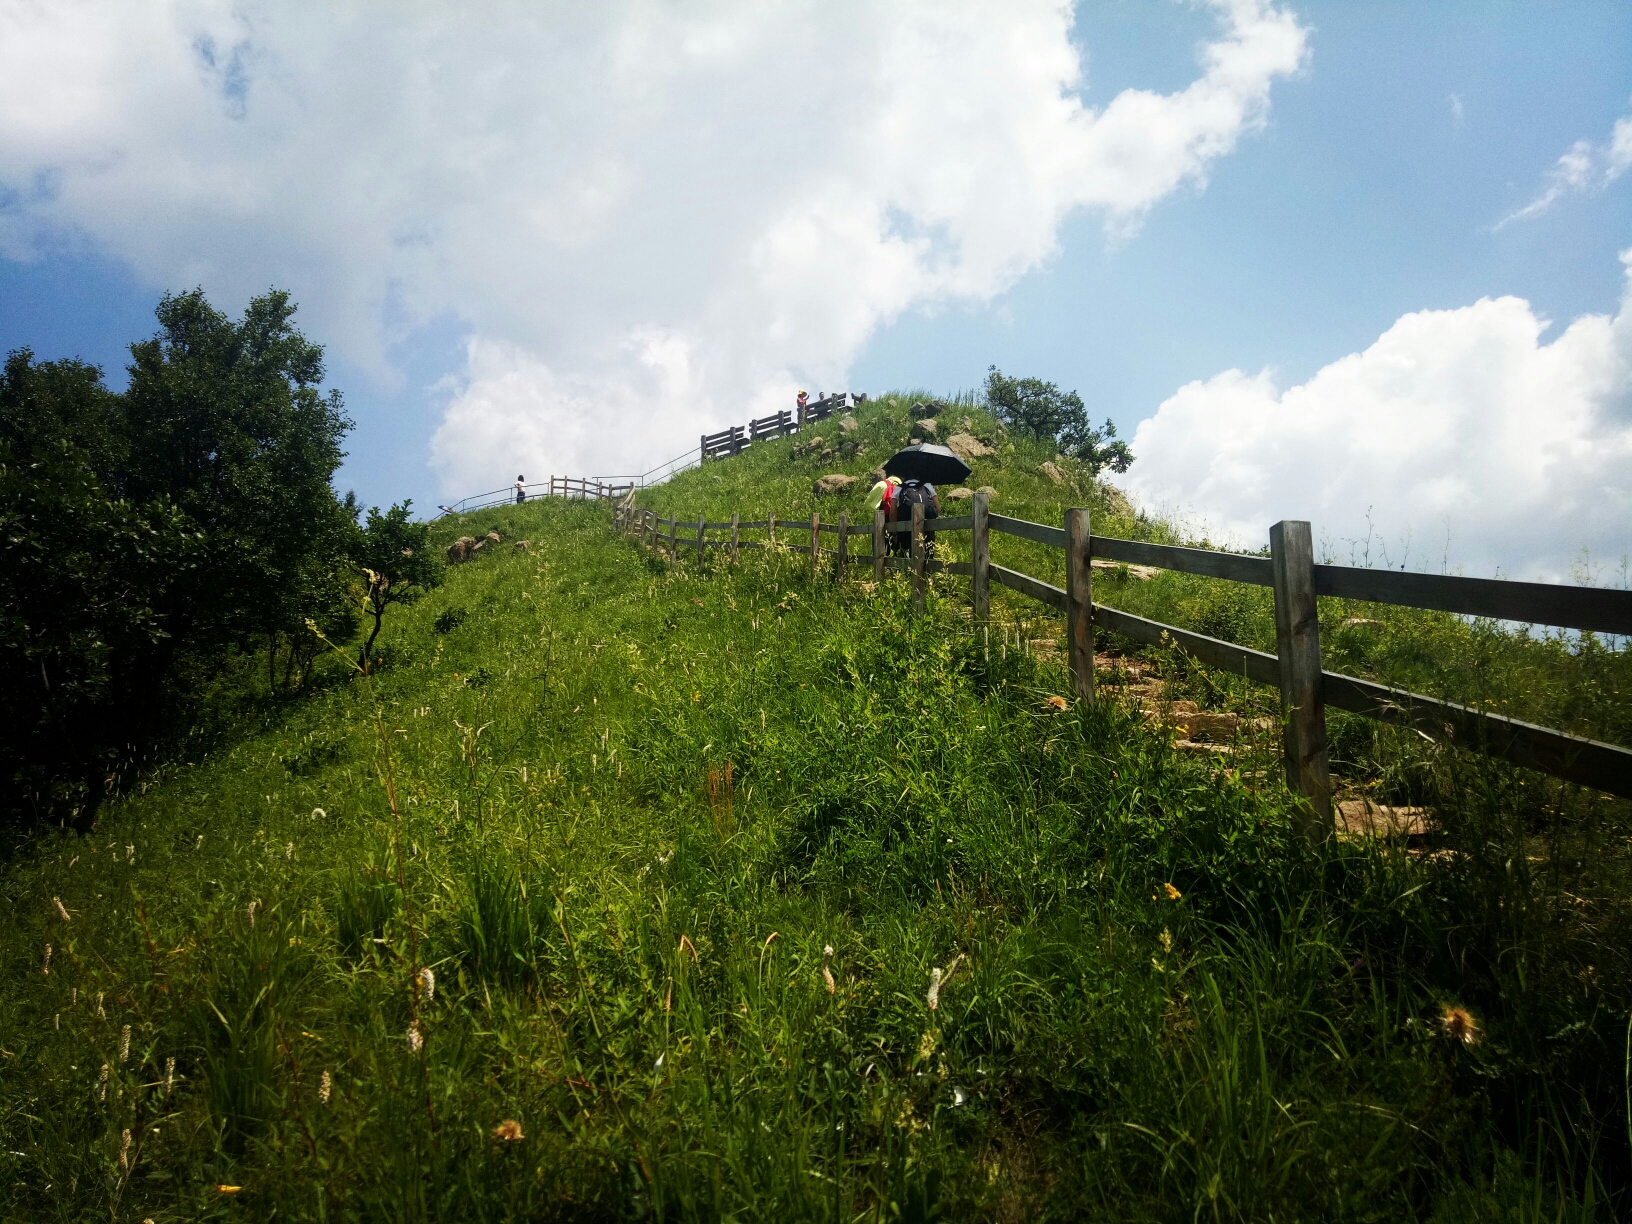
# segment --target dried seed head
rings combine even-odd
[[[61,918],[65,923],[72,921],[69,914],[59,897],[53,896],[52,900]]]
[[[494,1128],[491,1133],[494,1139],[504,1142],[518,1142],[524,1139],[523,1129],[517,1120],[507,1119]]]
[[[101,1067],[98,1080],[97,1100],[100,1102],[105,1100],[107,1085],[110,1073],[110,1064],[104,1063]]]
[[[927,995],[928,1008],[933,1011],[938,1008],[939,995],[943,980],[943,972],[938,966],[932,969],[929,989]]]
[[[333,1082],[330,1071],[324,1070],[320,1078],[319,1099],[321,1104],[328,1105],[332,1093]]]
[[[429,1002],[433,1000],[435,993],[435,975],[431,968],[425,967],[418,972],[417,979],[422,1001]]]
[[[258,901],[251,901],[247,908],[247,917],[249,926],[253,930],[255,926],[255,915],[258,904]]]
[[[163,1096],[168,1097],[171,1093],[173,1086],[176,1059],[172,1056],[166,1058],[163,1086]]]
[[[836,983],[830,968],[830,963],[835,952],[831,945],[825,945],[823,952],[823,963],[822,972],[827,991],[832,996],[836,991]]]
[[[121,1064],[128,1061],[131,1035],[131,1025],[122,1025],[119,1052],[119,1060]]]
[[[42,966],[42,974],[48,975],[50,971],[49,967],[53,951],[51,943],[47,942],[44,947]]]
[[[1048,698],[1044,704],[1058,711],[1065,711],[1068,707],[1068,700],[1062,696],[1055,695]]]
[[[1465,1008],[1448,1006],[1443,1008],[1440,1025],[1443,1035],[1450,1039],[1459,1041],[1466,1046],[1475,1045],[1481,1038],[1480,1026],[1470,1012]]]
[[[129,1152],[132,1141],[131,1131],[127,1128],[122,1131],[120,1158],[121,1169],[128,1171],[129,1167]]]
[[[406,1034],[406,1040],[409,1052],[413,1054],[419,1053],[423,1047],[424,1041],[424,1030],[417,1019],[409,1024]]]
[[[98,992],[97,998],[96,1011],[97,1018],[102,1019],[106,1019],[103,1003],[105,992]]]

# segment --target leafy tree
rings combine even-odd
[[[372,649],[380,631],[385,610],[393,604],[409,604],[442,581],[443,571],[428,546],[429,524],[412,522],[409,515],[412,500],[393,506],[382,514],[377,507],[369,510],[367,520],[358,537],[355,560],[367,583],[362,605],[365,614],[373,617],[373,626],[360,651],[359,665],[365,673],[369,670]]]
[[[26,812],[41,820],[60,812],[88,830],[109,785],[151,732],[169,643],[163,608],[169,586],[198,564],[199,536],[175,505],[160,497],[140,506],[117,494],[124,450],[118,399],[105,389],[98,368],[73,361],[35,364],[27,349],[10,354],[0,381],[0,693],[0,812]]]
[[[1076,391],[1061,392],[1056,384],[1033,378],[1014,378],[1002,374],[995,366],[989,367],[985,391],[987,405],[1008,427],[1040,441],[1051,442],[1082,463],[1092,476],[1107,468],[1125,473],[1134,459],[1126,443],[1117,439],[1115,425],[1108,417],[1100,428],[1090,426],[1084,404]]]
[[[275,655],[279,635],[306,640],[300,628],[307,617],[328,613],[332,592],[313,578],[343,569],[356,508],[338,502],[329,483],[344,456],[339,443],[350,427],[339,392],[319,393],[324,373],[321,347],[308,341],[291,323],[295,308],[281,290],[254,298],[237,324],[210,306],[200,290],[165,297],[158,306],[159,334],[132,346],[131,382],[125,397],[130,439],[130,480],[137,497],[164,496],[172,499],[205,534],[207,557],[194,582],[178,588],[170,610],[178,637],[202,646],[266,644]]]
[[[255,299],[237,323],[217,311],[196,291],[162,299],[156,336],[133,345],[129,388],[122,396],[106,389],[99,368],[75,361],[37,363],[26,348],[8,355],[0,380],[0,815],[68,816],[87,829],[106,790],[178,723],[178,715],[237,652],[266,648],[269,686],[276,685],[281,642],[286,680],[313,655],[303,621],[320,621],[331,637],[349,637],[358,623],[350,560],[358,533],[355,500],[336,498],[331,485],[348,422],[338,392],[322,393],[322,350],[294,328],[288,295],[274,291]]]

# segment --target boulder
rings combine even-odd
[[[859,423],[854,416],[848,415],[839,421],[838,425],[842,432],[848,434],[860,429]]]
[[[912,407],[911,412],[915,419],[922,417],[931,418],[937,416],[946,406],[939,401],[931,400],[917,402]]]
[[[1124,517],[1134,517],[1134,510],[1129,500],[1121,490],[1105,483],[1098,483],[1097,487],[1101,500],[1103,509],[1109,514]]]
[[[829,496],[842,494],[846,492],[857,483],[857,478],[849,475],[835,473],[822,476],[815,481],[813,491],[816,496]]]
[[[995,449],[987,445],[969,433],[956,433],[946,439],[945,445],[966,463],[972,463],[975,459],[996,454]]]
[[[491,530],[486,533],[485,540],[496,544],[501,542],[501,535],[495,530]]]
[[[997,490],[990,486],[984,486],[975,491],[977,492],[985,494],[991,497],[997,496]]]
[[[447,559],[450,564],[460,563],[468,559],[476,543],[475,539],[467,536],[459,538],[447,547]]]
[[[530,540],[519,540],[514,543],[514,551],[519,552],[530,552]]]
[[[938,429],[937,422],[932,418],[926,418],[915,421],[911,433],[912,440],[926,440],[933,441],[938,435]]]
[[[1074,483],[1068,473],[1053,461],[1046,461],[1039,466],[1038,471],[1056,485],[1066,485]]]
[[[971,490],[965,487],[958,487],[949,491],[946,496],[948,500],[957,501],[972,499],[974,494]]]

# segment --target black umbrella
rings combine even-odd
[[[882,467],[886,475],[895,476],[903,480],[916,480],[937,484],[955,484],[967,478],[972,469],[948,447],[931,444],[920,444],[907,447],[897,452]]]

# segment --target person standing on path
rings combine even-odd
[[[518,474],[514,487],[516,492],[515,500],[518,505],[524,503],[526,496],[526,487],[524,475]]]

